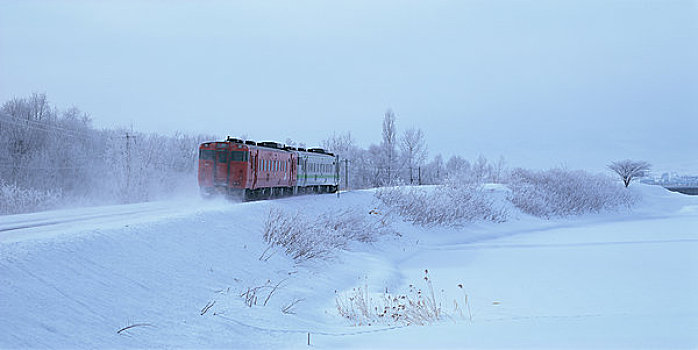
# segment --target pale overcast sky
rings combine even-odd
[[[494,160],[502,154],[511,165],[544,168],[558,166],[599,170],[610,161],[622,158],[647,159],[658,170],[698,170],[698,1],[558,1],[168,1],[0,1],[0,101],[44,91],[59,108],[74,105],[91,114],[97,127],[131,126],[140,131],[207,133],[219,135],[245,135],[257,140],[297,140],[312,145],[331,134],[350,131],[361,146],[379,142],[382,116],[388,107],[396,111],[398,128],[419,127],[425,132],[431,154],[460,154],[472,160],[480,153]]]

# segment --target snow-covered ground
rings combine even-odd
[[[635,184],[629,189],[642,194],[642,202],[632,211],[544,221],[511,210],[508,222],[472,224],[458,229],[417,227],[396,220],[393,225],[400,236],[384,236],[374,243],[354,243],[333,258],[296,263],[278,249],[268,260],[258,259],[267,247],[262,238],[264,221],[272,207],[311,216],[347,207],[358,208],[367,213],[378,206],[371,190],[331,195],[306,196],[248,203],[193,200],[70,210],[0,217],[0,348],[150,348],[157,347],[210,348],[307,347],[309,332],[313,348],[462,348],[513,347],[558,348],[563,347],[698,348],[698,198],[667,192],[661,188]],[[402,294],[412,285],[423,286],[426,268],[446,317],[427,326],[394,327],[393,323],[358,327],[338,315],[334,298],[355,288],[368,286],[376,295],[387,290]],[[464,292],[469,296],[471,318],[465,310]]]

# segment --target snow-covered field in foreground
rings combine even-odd
[[[633,211],[565,219],[541,220],[512,211],[508,223],[480,223],[457,229],[426,229],[395,221],[394,226],[401,236],[384,237],[374,244],[356,243],[333,259],[296,264],[280,251],[264,262],[259,259],[266,246],[262,239],[263,223],[271,207],[312,215],[351,206],[368,212],[377,206],[371,191],[300,197],[250,203],[202,202],[153,203],[0,217],[0,348],[114,348],[137,347],[235,348],[282,347],[306,348],[309,331],[313,348],[357,347],[362,348],[565,347],[698,348],[698,199],[647,186],[633,185],[630,190],[641,192],[643,200]],[[375,292],[405,292],[410,284],[423,287],[426,268],[448,317],[430,325],[390,329],[387,324],[356,327],[338,315],[335,304],[336,294],[367,285]],[[470,299],[472,317],[453,310],[454,301],[463,300],[463,291],[457,285],[462,284]],[[256,293],[256,305],[248,307],[241,293]]]

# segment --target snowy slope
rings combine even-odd
[[[0,217],[0,344],[0,348],[205,347],[306,347],[308,331],[314,347],[404,348],[447,347],[607,347],[696,348],[698,337],[698,198],[671,193],[657,187],[633,185],[644,200],[631,212],[546,221],[515,213],[509,222],[475,224],[457,229],[426,229],[395,221],[394,226],[402,235],[385,237],[373,244],[354,244],[333,259],[296,264],[279,250],[266,261],[258,259],[266,247],[262,239],[263,222],[271,207],[312,215],[345,207],[361,208],[367,212],[377,206],[371,191],[300,197],[250,203],[204,202],[153,203]],[[373,292],[406,290],[410,284],[421,284],[426,268],[449,317],[425,327],[413,326],[393,329],[387,324],[356,327],[338,315],[335,306],[336,294],[367,285]],[[470,299],[472,319],[450,307],[464,295],[457,285],[462,283]],[[257,304],[248,307],[242,294],[257,290]],[[45,223],[36,228],[17,228],[39,222]],[[118,334],[120,328],[137,325]]]

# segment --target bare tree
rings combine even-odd
[[[354,141],[350,132],[339,134],[333,132],[331,136],[321,142],[321,147],[326,150],[330,151],[340,158],[340,175],[342,186],[347,186],[347,188],[359,188],[369,186],[364,182],[362,177],[365,166],[365,151],[354,145]]]
[[[493,164],[492,167],[491,181],[494,183],[506,183],[505,179],[504,179],[506,171],[506,162],[503,156],[500,155],[500,157],[497,163]]]
[[[397,152],[396,148],[397,142],[397,132],[395,122],[396,118],[394,112],[390,109],[385,112],[382,128],[382,138],[381,149],[384,160],[384,164],[387,185],[391,185],[394,180],[394,174],[397,169]]]
[[[340,155],[348,159],[349,154],[353,152],[353,148],[355,148],[353,139],[350,132],[347,132],[343,134],[338,134],[334,133],[329,137],[321,141],[321,147],[324,149]]]
[[[447,177],[454,181],[457,178],[463,178],[469,176],[471,170],[471,166],[469,162],[460,156],[456,155],[452,155],[446,163],[445,166],[447,173]]]
[[[422,177],[423,180],[422,183],[431,185],[435,184],[439,184],[443,183],[443,179],[446,174],[443,158],[441,154],[437,154],[429,163],[425,165]]]
[[[414,178],[416,168],[420,167],[426,161],[427,155],[427,149],[423,134],[421,130],[422,129],[410,128],[403,132],[400,142],[400,147],[408,173],[409,183],[413,184],[415,179]]]
[[[483,155],[479,155],[477,160],[472,164],[471,172],[472,176],[472,180],[476,183],[484,183],[492,180],[493,167]]]
[[[621,177],[624,183],[625,187],[629,186],[630,182],[637,178],[645,177],[649,171],[651,166],[648,162],[643,161],[624,160],[620,161],[613,162],[607,167]]]

